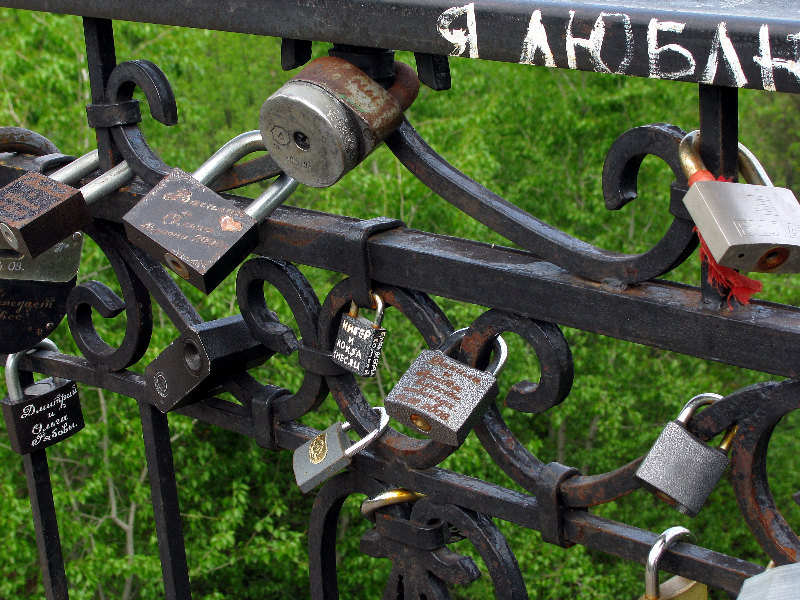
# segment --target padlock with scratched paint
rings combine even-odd
[[[383,407],[374,407],[375,411],[379,413],[380,419],[378,427],[356,443],[351,443],[346,433],[351,426],[348,422],[343,423],[339,422],[333,424],[323,432],[296,449],[293,455],[293,468],[296,481],[302,492],[306,493],[350,464],[353,456],[362,451],[381,436],[388,427],[389,417]]]
[[[12,451],[22,454],[27,454],[51,446],[72,436],[84,427],[84,422],[76,382],[59,378],[46,378],[23,388],[20,382],[18,367],[19,360],[27,351],[9,354],[6,363],[5,375],[9,394],[0,401]],[[58,350],[55,344],[46,339],[39,342],[34,349]]]
[[[748,272],[791,273],[800,272],[800,205],[790,189],[774,187],[759,161],[740,143],[739,148],[739,170],[748,183],[744,184],[707,180],[698,180],[692,184],[683,201],[716,262],[723,266]],[[699,153],[699,131],[693,131],[685,136],[680,145],[681,167],[689,180],[706,170]]]
[[[71,186],[98,168],[99,164],[98,151],[94,150],[47,176],[33,172],[29,172],[0,189],[0,232],[11,248],[26,256],[36,258],[73,233],[88,226],[92,218],[89,208],[94,202],[125,185],[133,176],[133,172],[124,162],[111,169],[80,189]]]
[[[723,438],[719,448],[713,448],[688,431],[685,426],[699,407],[713,403],[721,398],[718,394],[707,393],[694,396],[682,409],[676,420],[668,423],[636,470],[634,477],[658,497],[677,509],[681,513],[693,517],[697,515],[724,473],[729,461],[728,453],[737,430],[736,426],[732,427]]]
[[[417,96],[420,82],[412,68],[400,62],[394,62],[395,76],[393,85],[387,90],[353,64],[340,58],[329,56],[314,60],[264,102],[260,114],[260,126],[264,141],[271,155],[284,172],[309,187],[328,187],[335,183],[362,161],[390,134],[402,123],[404,112]]]
[[[243,211],[230,201],[223,198],[207,186],[247,154],[265,149],[259,131],[250,131],[235,137],[224,145],[192,175],[175,168],[123,217],[127,237],[134,244],[168,267],[196,288],[208,294],[248,255],[258,241],[257,227],[296,189],[298,183],[286,175],[282,175]]]
[[[426,436],[443,443],[456,446],[463,442],[488,401],[497,395],[497,376],[505,363],[507,355],[507,347],[501,336],[495,337],[495,353],[492,361],[485,372],[471,367],[448,356],[464,336],[466,328],[455,332],[436,350],[423,350],[386,397],[385,404],[387,411],[391,417]]]
[[[385,303],[380,295],[373,293],[372,297],[375,304],[376,313],[374,322],[360,316],[358,307],[352,301],[349,314],[343,315],[335,343],[332,356],[333,362],[358,375],[371,378],[376,372],[386,334],[386,329],[380,327],[385,309]]]

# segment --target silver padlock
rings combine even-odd
[[[729,462],[728,452],[738,428],[734,426],[724,436],[719,448],[713,448],[687,430],[686,425],[697,409],[721,399],[719,394],[705,393],[693,397],[682,409],[676,420],[669,422],[662,431],[651,449],[639,465],[634,476],[647,489],[685,515],[695,518],[722,476]]]
[[[320,434],[295,450],[293,456],[293,468],[297,484],[303,493],[306,493],[350,464],[353,456],[362,451],[381,436],[387,428],[389,423],[389,417],[384,407],[373,407],[380,415],[379,427],[357,442],[352,444],[346,433],[352,426],[347,422],[337,422]]]
[[[456,330],[437,350],[423,350],[385,399],[386,409],[392,418],[430,438],[449,445],[458,446],[464,441],[476,419],[482,414],[482,408],[497,395],[497,376],[504,365],[507,357],[507,347],[502,337],[496,336],[494,344],[495,356],[485,372],[448,357],[447,353],[453,350],[463,337],[467,329]]]
[[[645,581],[645,594],[638,600],[707,600],[708,592],[706,585],[681,576],[675,576],[667,580],[663,585],[659,585],[659,567],[661,559],[668,548],[678,541],[686,539],[696,543],[695,537],[688,529],[679,526],[668,529],[659,536],[651,549],[646,562]]]
[[[720,265],[748,272],[791,273],[800,272],[800,205],[791,190],[774,186],[758,160],[743,145],[739,143],[739,171],[748,183],[744,184],[718,181],[698,181],[691,186],[683,201],[715,260]],[[684,136],[679,149],[682,168],[688,178],[706,169],[699,154],[699,131],[694,131]]]
[[[326,187],[332,185],[357,165],[402,123],[404,111],[416,97],[419,89],[419,82],[413,69],[403,63],[395,62],[395,83],[386,91],[374,80],[354,65],[342,59],[328,56],[313,61],[265,101],[260,112],[260,129],[269,153],[285,173],[310,187]]]
[[[800,562],[786,565],[769,567],[763,572],[745,580],[736,600],[796,600],[798,596],[798,586],[800,586]]]
[[[375,375],[386,335],[386,329],[380,327],[384,314],[385,304],[380,295],[373,293],[372,297],[375,304],[376,313],[374,322],[359,315],[359,310],[355,303],[351,302],[349,314],[343,315],[333,350],[332,359],[335,363],[360,376],[371,377]]]

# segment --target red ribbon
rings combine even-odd
[[[722,293],[728,289],[727,301],[729,308],[733,309],[731,302],[732,296],[743,305],[747,305],[753,295],[762,291],[763,285],[761,281],[750,278],[729,267],[719,265],[714,258],[707,245],[696,226],[693,230],[697,235],[700,243],[700,261],[708,264],[708,282]],[[729,181],[723,176],[714,179],[713,174],[706,170],[699,170],[688,179],[689,187],[698,181]]]

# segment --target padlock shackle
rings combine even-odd
[[[282,203],[286,201],[297,188],[300,183],[285,173],[283,173],[260,195],[243,211],[254,219],[259,224],[264,222]]]
[[[700,130],[695,130],[685,135],[679,145],[679,160],[685,176],[689,179],[697,172],[708,170],[700,154]],[[748,184],[774,187],[772,182],[764,168],[752,152],[739,141],[738,146],[738,170]]]
[[[502,336],[498,334],[494,337],[493,346],[494,353],[491,361],[484,370],[496,378],[505,365],[508,355],[508,347]],[[457,330],[450,334],[439,347],[438,350],[449,356],[449,354],[465,336],[469,328],[465,327]]]
[[[13,402],[23,400],[24,394],[19,378],[19,361],[25,354],[32,353],[38,350],[47,350],[55,352],[59,351],[55,343],[46,338],[37,343],[33,348],[8,355],[5,366],[5,375],[9,398]]]
[[[373,513],[380,508],[390,506],[401,503],[414,503],[427,496],[423,493],[411,491],[404,488],[397,488],[385,491],[363,501],[360,509],[363,516],[373,521],[375,520]]]
[[[266,150],[260,130],[252,130],[241,134],[231,139],[220,148],[191,175],[201,183],[207,186],[222,175],[244,157],[254,152]]]
[[[371,291],[370,295],[375,307],[376,314],[373,323],[376,328],[381,326],[384,315],[386,305],[382,297],[378,294]],[[348,315],[355,318],[359,316],[359,308],[352,300]]]
[[[53,180],[70,185],[77,183],[84,177],[99,168],[99,151],[96,149],[76,159],[48,176]]]
[[[711,404],[723,398],[720,394],[710,393],[703,393],[695,396],[686,403],[680,412],[676,420],[684,425],[686,425],[698,408]]]
[[[668,529],[659,536],[649,552],[646,563],[645,578],[645,598],[648,600],[655,600],[660,598],[660,587],[658,578],[660,562],[665,552],[673,545],[679,541],[688,540],[696,544],[696,539],[693,533],[689,530],[681,526],[677,526]]]
[[[378,428],[372,431],[364,437],[346,449],[343,454],[348,458],[351,458],[358,453],[367,447],[384,433],[388,426],[390,418],[384,407],[371,407],[380,414],[380,419]],[[348,421],[342,425],[342,430],[346,431],[351,427]]]
[[[119,189],[133,179],[135,174],[125,160],[102,174],[87,184],[80,189],[86,203],[89,206],[109,194]]]

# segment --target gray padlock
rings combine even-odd
[[[796,600],[798,596],[798,587],[800,583],[800,562],[786,565],[769,567],[763,572],[745,580],[738,595],[736,600]]]
[[[352,426],[347,422],[337,422],[320,434],[295,450],[293,456],[293,468],[297,484],[303,493],[306,493],[350,464],[353,456],[363,450],[380,437],[388,427],[389,417],[384,407],[373,407],[380,415],[379,427],[357,442],[352,444],[346,433]]]
[[[126,234],[129,240],[200,290],[207,294],[217,287],[250,252],[258,244],[258,224],[264,221],[298,187],[298,182],[283,174],[244,210],[207,187],[240,159],[253,152],[265,150],[259,131],[255,130],[238,135],[225,144],[191,175],[176,167],[144,196],[123,218]]]
[[[729,462],[728,451],[738,428],[734,426],[725,434],[719,448],[713,448],[686,429],[686,424],[699,407],[710,404],[722,398],[717,394],[705,393],[694,397],[683,407],[677,419],[668,423],[638,467],[634,476],[647,489],[685,515],[695,517],[699,512],[722,476]]]
[[[125,161],[102,174],[78,190],[67,184],[77,183],[99,166],[98,154],[96,150],[79,158],[48,176],[33,172],[27,173],[0,190],[0,233],[11,248],[26,256],[36,258],[79,229],[85,228],[93,220],[89,208],[93,203],[125,185],[135,175]]]
[[[684,539],[696,543],[695,536],[687,528],[676,526],[667,530],[660,535],[649,552],[646,563],[645,580],[645,594],[638,600],[707,600],[708,592],[706,585],[681,576],[675,576],[667,580],[663,585],[659,585],[659,566],[663,555],[669,547]]]
[[[343,315],[333,350],[332,357],[333,362],[360,376],[371,377],[375,375],[386,335],[386,329],[380,327],[384,314],[385,304],[380,295],[373,293],[372,297],[375,303],[376,313],[374,323],[359,314],[359,310],[355,303],[351,302],[349,314]]]
[[[691,186],[683,201],[715,260],[720,265],[743,271],[778,273],[800,273],[800,205],[791,190],[774,186],[761,165],[747,148],[739,143],[739,169],[748,184],[717,181],[698,181]],[[706,170],[699,153],[699,131],[693,131],[685,136],[680,145],[681,164],[687,178]]]
[[[457,446],[463,442],[488,401],[497,395],[497,375],[505,363],[507,356],[507,347],[502,337],[496,336],[494,344],[494,358],[485,372],[448,357],[447,353],[455,349],[468,329],[456,330],[437,350],[423,350],[385,398],[385,405],[391,417],[426,436],[446,444]]]

